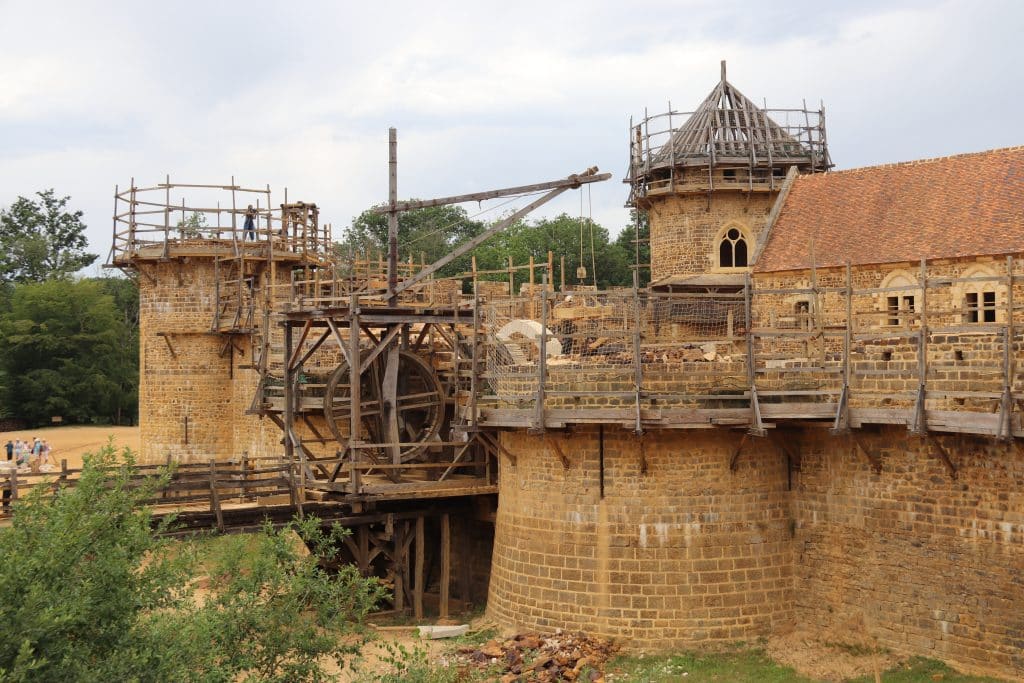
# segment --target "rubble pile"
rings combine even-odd
[[[506,640],[493,639],[479,647],[465,646],[456,649],[458,661],[483,669],[496,670],[496,680],[502,683],[518,683],[522,682],[551,683],[558,681],[579,681],[583,683],[604,683],[603,665],[619,649],[611,641],[590,637],[583,633],[570,633],[557,631],[551,635],[525,633]]]

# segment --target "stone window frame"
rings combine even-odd
[[[898,291],[882,291],[875,294],[875,309],[887,315],[879,317],[877,326],[894,328],[901,327],[910,327],[918,321],[919,306],[923,295],[917,276],[914,272],[904,268],[899,268],[888,272],[883,278],[879,286],[881,290],[898,287],[906,288]],[[895,308],[891,307],[893,298],[897,299]]]
[[[729,220],[718,230],[712,243],[712,261],[714,265],[713,272],[745,272],[749,270],[752,264],[752,258],[755,251],[755,245],[751,230],[744,224],[734,220]],[[727,238],[728,233],[733,229],[737,230],[740,234],[736,241],[742,240],[745,244],[747,266],[722,266],[721,261],[721,245]]]
[[[959,313],[961,323],[967,325],[987,325],[1005,323],[1006,318],[1005,305],[1007,290],[1005,283],[995,280],[985,280],[978,282],[955,282],[952,287],[953,305]],[[995,278],[1001,276],[992,265],[983,263],[973,263],[957,276],[957,280],[974,277]],[[976,308],[968,308],[968,295],[974,295]],[[986,293],[992,295],[992,303],[987,305],[984,301]],[[977,320],[968,320],[972,310],[977,311]],[[993,312],[992,319],[985,320],[985,311]]]

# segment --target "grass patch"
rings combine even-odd
[[[669,656],[619,657],[609,662],[606,668],[609,680],[626,682],[675,683],[682,680],[689,682],[703,681],[777,683],[815,683],[813,679],[800,676],[795,670],[775,663],[760,648],[726,652],[702,654],[690,653]]]
[[[1001,679],[973,676],[959,673],[945,664],[939,661],[922,657],[914,657],[907,660],[898,666],[886,671],[882,676],[885,683],[1004,683]],[[866,676],[855,679],[849,683],[874,683],[874,676]]]
[[[746,649],[717,653],[689,653],[668,656],[620,657],[610,661],[606,668],[608,680],[618,683],[677,683],[682,680],[691,683],[707,681],[738,683],[821,683],[816,679],[801,676],[794,669],[774,663],[761,649]],[[882,674],[884,683],[1006,683],[999,679],[961,674],[939,661],[916,656]],[[874,683],[874,675],[868,675],[851,680],[847,683]]]

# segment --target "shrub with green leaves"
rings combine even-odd
[[[62,488],[51,498],[40,487],[15,505],[12,527],[0,531],[0,681],[332,681],[325,665],[339,671],[366,640],[362,619],[384,595],[382,586],[351,568],[328,574],[322,561],[332,558],[345,531],[338,527],[325,530],[319,520],[307,518],[278,531],[268,526],[258,535],[222,538],[211,544],[160,538],[163,522],[154,529],[152,513],[142,504],[162,482],[159,477],[139,485],[127,450],[119,458],[111,445],[86,459],[83,472],[75,487]],[[199,545],[214,552],[200,563]],[[295,541],[297,532],[312,552]]]

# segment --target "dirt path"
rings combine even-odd
[[[0,432],[0,446],[11,440],[20,439],[31,442],[35,436],[45,440],[51,445],[51,458],[58,466],[61,459],[67,459],[69,468],[76,469],[81,467],[83,454],[93,452],[103,447],[112,435],[116,449],[127,447],[138,453],[140,444],[139,427],[101,426],[65,426],[7,432]]]

